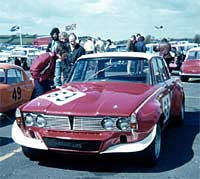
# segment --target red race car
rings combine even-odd
[[[12,136],[15,142],[21,145],[25,155],[31,159],[38,160],[47,150],[88,154],[128,153],[143,151],[149,164],[155,164],[159,158],[161,149],[161,132],[167,125],[172,120],[180,125],[184,117],[184,110],[185,102],[183,88],[179,80],[171,78],[166,65],[162,57],[144,53],[124,52],[109,52],[95,54],[85,55],[79,58],[75,64],[70,76],[68,83],[60,88],[43,95],[21,106],[16,113],[16,120],[12,128]]]
[[[9,64],[5,63],[0,63],[0,113],[9,113],[20,105],[30,100],[32,95],[33,90],[34,88],[32,80],[30,80],[28,76],[22,68],[16,65]]]
[[[193,48],[189,50],[188,51],[186,55],[185,59],[181,67],[180,76],[181,81],[185,82],[189,80],[189,78],[200,78],[200,47],[197,47]]]

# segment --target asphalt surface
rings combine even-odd
[[[0,178],[3,179],[29,179],[35,178],[40,179],[55,179],[59,178],[72,179],[127,179],[139,178],[146,179],[200,179],[200,136],[199,132],[200,124],[200,80],[193,80],[183,84],[186,97],[186,107],[184,124],[178,128],[171,126],[164,132],[163,136],[161,156],[160,160],[155,167],[149,168],[144,166],[145,161],[141,161],[136,155],[115,155],[117,156],[110,155],[101,157],[87,156],[75,156],[56,154],[51,154],[43,162],[31,161],[24,156],[19,145],[14,142],[11,137],[11,129],[13,121],[14,120],[3,117],[0,118]]]

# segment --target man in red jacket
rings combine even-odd
[[[35,87],[34,92],[32,98],[35,98],[41,95],[50,90],[51,90],[51,82],[52,82],[54,78],[56,59],[58,58],[62,59],[66,58],[67,52],[63,45],[59,45],[56,50],[56,52],[47,52],[40,55],[34,60],[31,66],[30,70],[33,80],[34,78],[34,83]]]

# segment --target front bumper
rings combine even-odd
[[[143,139],[139,141],[131,143],[123,143],[107,146],[109,147],[102,151],[101,151],[97,152],[101,154],[110,153],[125,153],[142,151],[150,145],[154,139],[156,135],[156,126],[157,128],[156,124],[151,131],[148,136],[147,136]],[[21,130],[15,121],[12,127],[12,137],[15,142],[23,146],[29,147],[32,148],[44,150],[48,150],[48,148],[44,142],[40,139],[32,138],[24,136],[23,132]],[[81,153],[86,153],[86,151],[79,151]],[[133,138],[135,134],[136,136],[137,134],[138,133],[133,133]],[[66,150],[66,152],[74,152],[72,151]],[[49,148],[52,150],[55,150],[51,148]],[[89,152],[87,153],[93,153],[91,152],[87,151]],[[78,152],[77,151],[73,151],[76,152]]]
[[[15,121],[12,127],[12,134],[11,132],[12,138],[13,140],[20,145],[32,148],[44,150],[48,150],[48,149],[44,142],[38,139],[31,138],[24,136],[23,132],[21,130],[17,124],[16,121]]]
[[[140,141],[133,143],[124,144],[120,144],[113,146],[110,147],[106,150],[102,152],[101,153],[101,154],[106,153],[125,153],[138,152],[143,150],[149,146],[153,141],[156,135],[156,130],[157,126],[156,124],[153,128],[153,129],[149,135],[147,137]]]

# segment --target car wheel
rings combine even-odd
[[[30,148],[28,147],[22,146],[22,150],[24,155],[28,158],[33,161],[38,161],[44,158],[44,151],[37,149]]]
[[[161,128],[159,124],[157,124],[156,135],[153,141],[147,149],[146,149],[145,153],[145,157],[146,163],[148,166],[152,166],[156,165],[159,159],[161,150]]]
[[[174,125],[177,127],[181,126],[183,123],[185,112],[185,107],[184,102],[182,102],[179,115],[175,117],[175,119],[173,121]]]
[[[186,82],[190,79],[188,77],[182,76],[180,78],[182,82]]]

